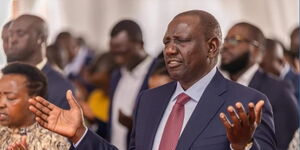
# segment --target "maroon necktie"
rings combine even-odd
[[[185,109],[184,111],[184,106],[190,99],[191,98],[187,95],[183,93],[182,92],[179,96],[178,94],[177,100],[174,106],[173,107],[171,112],[169,116],[163,132],[159,147],[159,150],[175,150],[177,145],[182,127],[184,119],[184,115]]]

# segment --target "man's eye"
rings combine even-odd
[[[18,98],[16,97],[18,96],[13,95],[7,95],[7,100],[12,101]]]
[[[192,40],[189,39],[178,39],[179,42],[188,42]]]
[[[26,33],[23,31],[18,31],[17,34],[18,36],[22,36]]]

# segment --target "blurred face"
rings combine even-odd
[[[164,58],[166,65],[168,71],[171,77],[172,78],[180,82],[182,85],[186,83],[188,84],[193,83],[200,79],[203,76],[210,70],[208,62],[208,45],[205,39],[204,35],[199,26],[200,21],[198,17],[192,16],[180,16],[173,19],[170,23],[164,37],[163,42],[165,46],[163,53],[164,53]]]
[[[130,40],[127,34],[127,32],[123,31],[111,38],[110,43],[110,51],[113,53],[115,62],[119,65],[122,66],[130,66],[133,61],[134,53],[136,52],[135,49],[136,43],[135,43],[131,41]]]
[[[172,81],[172,79],[167,75],[162,75],[156,74],[158,75],[152,75],[149,79],[148,84],[150,89],[158,87],[163,85]]]
[[[283,67],[283,63],[279,56],[276,56],[276,52],[279,51],[283,51],[281,46],[278,44],[277,44],[273,47],[274,49],[270,51],[268,51],[266,52],[263,57],[262,61],[260,65],[263,70],[267,73],[277,76],[280,76],[281,71]]]
[[[3,28],[2,33],[3,47],[4,51],[8,51],[8,36],[9,38],[8,31],[8,27],[4,27],[6,28]]]
[[[34,30],[34,26],[32,22],[32,21],[22,18],[24,19],[19,19],[15,20],[9,28],[9,48],[5,50],[7,57],[8,62],[17,61],[25,61],[29,59],[34,53],[39,48],[42,41],[37,39],[39,38],[36,31]]]
[[[28,101],[29,97],[28,92],[26,85],[27,81],[25,77],[21,75],[12,74],[10,75],[4,75],[0,80],[0,125],[5,126],[7,126],[11,128],[17,128],[31,125],[34,121],[34,116],[28,109],[29,105]]]
[[[299,39],[300,41],[299,35],[300,37],[299,33],[300,32],[296,33],[292,38],[291,36],[291,50],[294,51],[299,51],[299,41],[300,43]]]
[[[230,73],[235,73],[240,71],[241,70],[246,68],[250,63],[254,63],[254,61],[252,58],[254,51],[252,43],[255,44],[255,42],[250,40],[248,30],[243,27],[239,26],[234,26],[236,27],[231,28],[228,33],[225,39],[221,55],[222,57],[222,61],[221,68],[226,71]]]

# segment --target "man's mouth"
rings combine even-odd
[[[0,121],[7,120],[5,119],[9,116],[5,113],[0,113]]]
[[[175,59],[171,59],[173,60],[169,60],[168,59],[167,64],[169,68],[174,68],[179,67],[182,63],[182,61]]]

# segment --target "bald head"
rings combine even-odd
[[[8,33],[8,29],[12,22],[13,21],[10,21],[8,22],[3,26],[2,31],[1,37],[3,42],[3,49],[6,50],[8,49],[8,37],[9,37]]]
[[[33,15],[32,15],[27,14],[19,16],[16,20],[15,18],[15,22],[27,22],[30,27],[31,28],[35,30],[38,34],[39,35],[42,37],[43,41],[47,42],[46,41],[48,36],[48,27],[45,21],[41,18],[37,16]]]
[[[13,21],[9,27],[8,31],[9,33],[9,39],[8,50],[5,50],[7,57],[8,62],[19,61],[21,61],[29,63],[33,65],[35,65],[42,61],[43,57],[45,57],[45,51],[48,33],[47,25],[46,24],[44,20],[37,16],[31,15],[21,15]]]
[[[200,22],[199,21],[200,25],[199,26],[201,31],[203,32],[207,40],[213,37],[217,37],[221,42],[222,38],[222,34],[220,26],[218,22],[215,18],[214,16],[207,12],[200,10],[191,10],[189,11],[183,12],[175,16],[174,19],[181,16],[195,16],[199,18]]]

